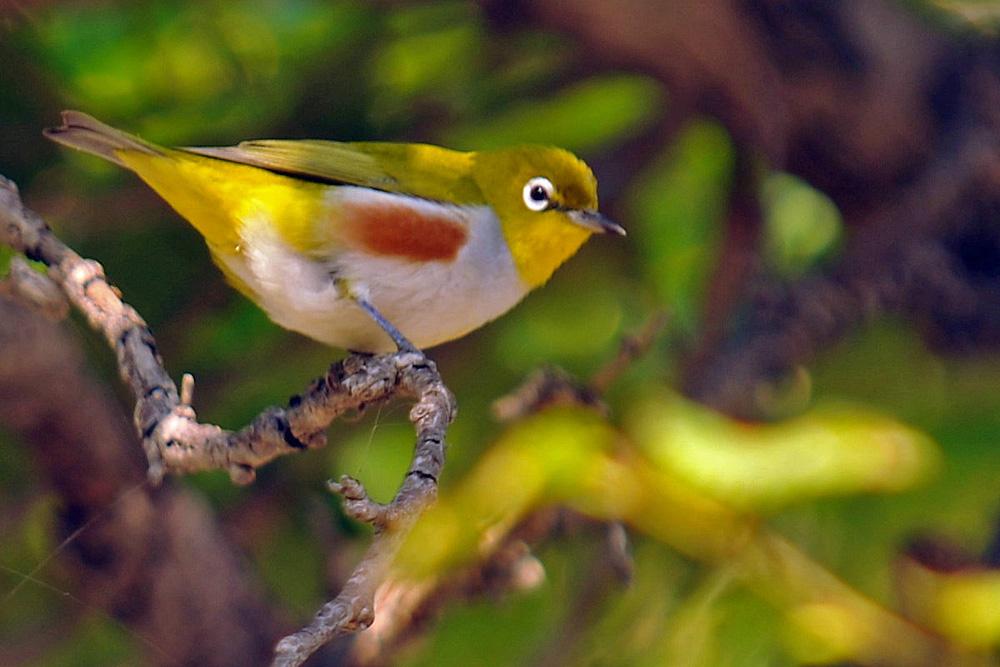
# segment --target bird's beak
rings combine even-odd
[[[570,210],[568,213],[569,218],[575,223],[595,233],[610,233],[625,237],[626,231],[622,226],[612,221],[595,211],[585,210]]]

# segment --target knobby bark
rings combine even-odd
[[[191,404],[193,380],[186,378],[182,392],[177,390],[156,350],[154,338],[140,315],[124,301],[96,261],[84,259],[57,239],[41,218],[23,205],[14,184],[0,176],[0,240],[47,267],[50,282],[20,268],[9,276],[5,291],[41,305],[46,312],[59,314],[60,291],[116,352],[119,372],[135,399],[134,424],[147,458],[147,476],[151,485],[158,485],[165,474],[215,469],[226,469],[235,483],[251,483],[255,469],[277,457],[325,445],[325,429],[339,416],[397,396],[416,399],[409,416],[418,432],[412,462],[394,499],[385,506],[371,501],[358,481],[346,477],[330,488],[343,497],[348,514],[377,528],[373,543],[337,597],[321,609],[309,626],[280,640],[275,650],[274,665],[299,665],[334,636],[366,628],[374,619],[374,596],[405,534],[425,507],[434,499],[446,451],[445,434],[456,412],[455,398],[443,383],[432,361],[413,351],[379,356],[353,355],[332,365],[328,372],[283,408],[270,407],[244,428],[232,433],[215,425],[198,422]],[[160,522],[170,521],[171,511],[158,518],[151,512],[135,520],[155,535]],[[64,438],[49,440],[53,448],[73,445]],[[226,577],[218,576],[213,583],[225,586]],[[89,432],[69,430],[67,438]],[[8,332],[14,339],[20,335],[15,327]],[[76,471],[63,478],[69,486]]]

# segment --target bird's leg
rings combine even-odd
[[[367,292],[363,288],[359,288],[344,279],[338,279],[334,282],[341,294],[352,301],[366,312],[371,319],[392,339],[399,352],[406,352],[421,353],[419,349],[404,336],[367,298]]]
[[[374,321],[393,341],[400,352],[408,352],[421,353],[418,349],[390,322],[375,308],[373,304],[361,297],[355,296],[351,296],[352,300],[365,311]]]

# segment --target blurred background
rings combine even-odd
[[[0,4],[0,170],[70,246],[99,262],[152,327],[170,373],[195,375],[198,417],[232,429],[301,390],[340,354],[280,329],[222,281],[198,235],[129,172],[45,142],[40,133],[70,107],[163,144],[228,145],[250,137],[418,141],[471,150],[527,142],[562,145],[587,159],[599,179],[602,210],[629,229],[627,239],[596,238],[514,311],[468,337],[430,351],[460,404],[438,506],[417,529],[379,603],[380,622],[360,639],[333,642],[310,665],[587,665],[995,664],[1000,643],[1000,110],[1000,3],[990,0],[814,0],[533,0],[481,2],[7,0]],[[106,345],[77,318],[55,325],[0,297],[0,665],[266,664],[276,638],[303,625],[340,587],[370,540],[370,529],[347,520],[323,483],[344,473],[360,478],[378,500],[392,498],[413,445],[407,405],[392,403],[331,427],[329,447],[274,462],[247,488],[234,487],[222,471],[146,486],[128,400]],[[553,365],[598,388],[605,409],[561,404],[501,425],[490,407],[537,369]],[[614,367],[623,340],[640,332],[642,353]],[[11,255],[0,247],[0,274]]]

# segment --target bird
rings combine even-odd
[[[252,140],[225,147],[165,148],[103,123],[80,111],[63,111],[62,125],[43,132],[55,142],[101,157],[134,172],[203,236],[211,255],[229,283],[255,303],[277,324],[335,348],[368,353],[422,350],[463,336],[509,311],[532,290],[540,286],[595,233],[626,234],[624,229],[598,212],[597,181],[587,164],[565,149],[528,145],[466,153],[429,144],[311,140]]]

